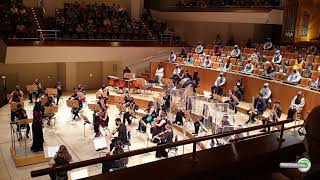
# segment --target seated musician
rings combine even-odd
[[[85,96],[87,92],[86,93],[85,87],[81,84],[79,84],[77,90],[77,94],[80,100],[84,103],[86,101],[86,97]]]
[[[216,80],[214,84],[215,85],[211,87],[211,97],[213,100],[213,94],[218,94],[216,95],[222,96],[223,94],[223,88],[226,82],[226,78],[225,78],[223,73],[220,73],[220,74]]]
[[[266,103],[264,99],[263,100],[263,96],[260,92],[259,95],[254,99],[253,108],[254,108],[253,110],[249,112],[249,118],[247,122],[246,123],[246,124],[250,123],[248,122],[255,123],[256,120],[254,119],[257,117],[261,117],[264,112],[266,109]]]
[[[72,108],[71,111],[74,116],[73,119],[77,118],[76,117],[80,118],[79,113],[82,107],[82,101],[80,99],[76,90],[74,90],[73,95],[69,97],[69,100],[77,100],[79,103],[79,107],[75,108]]]
[[[121,158],[123,159],[108,161],[106,161],[102,163],[102,173],[106,173],[110,172],[111,169],[115,170],[116,169],[121,169],[126,168],[126,166],[128,163],[129,158]],[[110,153],[107,153],[106,156],[110,156],[118,154],[124,153],[123,144],[121,141],[117,141],[115,146],[113,150],[110,151]]]
[[[269,87],[269,83],[265,83],[263,87],[261,88],[260,93],[262,95],[262,99],[264,100],[266,104],[269,103],[271,103],[271,98],[272,92]]]
[[[159,134],[160,133],[164,131],[165,131],[165,126],[168,122],[167,117],[166,119],[167,114],[165,110],[163,108],[159,110],[159,115],[151,124],[151,128],[152,138]]]
[[[190,74],[188,70],[186,70],[184,74],[182,79],[187,78],[192,79],[192,75]]]
[[[276,74],[275,70],[273,66],[273,64],[268,61],[267,60],[266,65],[268,62],[269,66],[265,69],[264,70],[262,74],[264,76],[266,76],[274,79]]]
[[[304,61],[303,55],[301,54],[299,54],[298,57],[295,62],[294,69],[302,69]]]
[[[160,64],[159,64],[157,69],[156,70],[155,74],[156,80],[156,82],[160,84],[161,86],[162,83],[162,79],[164,75],[164,69],[162,65]]]
[[[23,108],[21,104],[18,104],[17,107],[17,111],[15,113],[15,119],[16,117],[18,121],[20,120],[27,119],[28,117],[26,112]],[[17,124],[17,131],[19,132],[19,136],[18,141],[20,141],[22,137],[21,132],[21,128],[25,128],[26,126],[27,130],[26,133],[26,137],[29,138],[30,127],[29,124],[21,124],[20,126],[18,122]]]
[[[138,107],[135,103],[134,98],[128,95],[129,96],[125,96],[124,102],[125,101],[126,112],[123,115],[123,124],[126,124],[126,120],[130,126],[132,122],[131,117],[133,116],[132,112],[133,114],[138,108]]]
[[[183,110],[179,109],[176,114],[175,121],[173,122],[174,124],[183,125],[184,123],[183,122],[183,118],[186,118],[186,116]]]
[[[282,56],[280,52],[280,50],[276,50],[275,53],[275,54],[272,59],[272,63],[275,64],[281,64],[282,60]]]
[[[231,57],[235,58],[239,58],[241,53],[241,51],[238,45],[235,45],[233,50],[231,52]]]
[[[52,107],[55,105],[54,99],[51,95],[50,97],[47,93],[45,93],[47,100],[47,101],[43,106],[43,110],[44,112],[45,108]],[[47,120],[47,125],[49,126],[51,122],[51,120],[54,116],[56,114],[52,113],[46,114],[43,112],[41,112],[45,115],[43,117],[47,119],[48,121]]]
[[[272,50],[273,46],[273,43],[271,42],[271,38],[267,38],[265,43],[263,47],[264,50]]]
[[[111,133],[111,138],[114,138],[111,140],[110,149],[111,151],[115,146],[116,142],[120,141],[124,144],[127,144],[128,142],[127,134],[127,130],[126,125],[121,123],[121,119],[120,118],[116,118],[115,123],[116,123],[116,127],[115,128]],[[116,137],[115,134],[118,133],[118,134]]]
[[[171,52],[168,59],[170,63],[171,61],[173,64],[176,60],[176,55],[172,50]]]
[[[146,109],[147,113],[147,115],[142,118],[142,123],[140,120],[139,122],[138,129],[136,130],[144,132],[145,134],[146,130],[146,126],[152,122],[157,116],[156,109],[153,102],[151,100],[148,104],[148,108]]]
[[[98,92],[101,93],[107,92],[107,95],[109,95],[109,92],[107,86],[104,84],[102,84],[100,89],[98,89]]]
[[[248,74],[252,74],[253,70],[254,70],[254,66],[251,61],[250,59],[247,64],[245,66],[243,70],[244,73]]]
[[[197,70],[195,70],[193,75],[192,79],[194,82],[197,88],[198,87],[199,87],[200,80],[200,76]]]
[[[312,81],[310,86],[315,89],[320,89],[320,75],[317,79]]]
[[[179,75],[182,70],[182,68],[180,68],[180,67],[177,63],[176,67],[173,72],[173,78],[172,76],[173,81],[173,85],[174,83],[176,85],[179,80]]]
[[[298,70],[294,69],[290,75],[288,77],[286,82],[293,84],[298,84],[300,82],[301,78],[301,76]]]
[[[57,81],[56,85],[53,87],[57,89],[57,94],[56,105],[60,104],[59,103],[59,101],[63,93],[62,85],[60,81]]]
[[[221,56],[222,52],[222,51],[220,47],[221,46],[215,46],[215,48],[213,54],[215,56]]]
[[[237,108],[238,110],[237,106],[239,105],[239,101],[243,100],[243,96],[241,92],[237,87],[236,85],[233,90],[234,91],[229,90],[229,99],[224,102],[224,103],[228,103],[229,104],[229,108],[234,109],[236,115],[237,112]]]
[[[222,118],[222,119],[218,125],[217,130],[215,133],[216,134],[222,133],[223,129],[225,126],[229,126],[231,125],[229,121],[229,117],[228,114],[224,114]]]
[[[37,91],[29,92],[29,99],[30,103],[33,103],[33,95],[35,95],[35,100],[36,102],[38,98],[40,93],[42,92],[41,87],[42,89],[41,82],[40,84],[39,79],[35,79],[35,82],[32,84],[35,85],[39,88],[38,89]]]
[[[173,141],[174,133],[173,135],[172,125],[170,124],[166,124],[165,127],[165,131],[162,132],[157,135],[158,136],[153,137],[153,142],[157,142],[157,145],[159,145],[168,143],[172,143]],[[159,158],[164,157],[168,157],[168,154],[166,150],[164,149],[162,150],[160,150],[156,151],[156,157]]]
[[[208,54],[202,62],[201,61],[201,66],[207,68],[211,68],[212,66],[212,62],[209,55]]]
[[[100,108],[100,110],[98,114],[100,119],[100,124],[104,129],[104,127],[108,127],[109,120],[108,111],[107,98],[100,95],[98,98],[98,104]]]
[[[186,59],[185,57],[185,64],[192,65],[193,65],[195,61],[191,54],[190,53]]]
[[[170,104],[171,99],[170,92],[171,91],[166,91],[166,95],[163,97],[164,103],[163,101],[162,108],[164,108],[167,112],[169,110],[171,102]]]
[[[304,96],[302,92],[303,91],[299,91],[296,96],[292,99],[290,107],[288,110],[287,117],[287,119],[295,119],[296,115],[300,113],[302,111],[305,104],[305,101]]]
[[[282,109],[280,105],[280,101],[275,101],[274,105],[273,106],[272,111],[268,118],[263,118],[262,121],[263,125],[266,124],[278,122],[280,118],[282,113]],[[264,129],[260,132],[263,132],[270,131],[270,127]]]
[[[222,70],[225,71],[230,71],[232,67],[232,64],[230,59],[226,62],[228,63],[225,63]]]
[[[195,53],[200,54],[202,54],[204,49],[204,48],[201,43],[202,42],[198,42],[198,44],[195,49]]]
[[[20,92],[19,86],[16,86],[16,88],[11,94],[12,96],[10,100],[9,99],[9,103],[16,103],[23,102],[23,94],[21,90]],[[11,122],[13,122],[15,117],[15,114],[17,110],[11,110]]]
[[[240,77],[236,84],[237,89],[242,93],[243,96],[244,94],[244,83],[242,77]],[[238,100],[242,101],[244,99],[239,100],[241,99]]]

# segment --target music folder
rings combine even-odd
[[[79,106],[79,101],[77,100],[67,100],[66,102],[68,107],[73,108],[78,108]]]
[[[99,105],[100,104],[88,104],[88,108],[93,111],[95,110],[96,111],[100,111],[101,109]]]
[[[37,85],[26,85],[27,92],[28,91],[30,92],[37,91],[38,89]]]

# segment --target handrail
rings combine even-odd
[[[269,127],[274,126],[281,125],[280,135],[278,139],[281,141],[285,140],[281,138],[283,138],[284,124],[289,123],[293,121],[291,118],[286,120],[268,124],[255,126],[236,130],[222,133],[189,139],[175,142],[142,149],[135,150],[114,155],[110,156],[101,157],[78,162],[72,163],[66,166],[60,167],[40,169],[41,170],[31,171],[31,177],[36,177],[46,175],[52,172],[62,171],[66,171],[74,169],[92,165],[105,162],[106,161],[116,160],[128,157],[142,154],[165,149],[189,144],[193,144],[192,160],[196,160],[196,144],[201,141],[210,140],[216,138],[221,138],[227,136],[233,135],[260,129]],[[271,134],[271,132],[267,134]]]

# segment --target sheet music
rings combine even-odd
[[[72,172],[70,173],[71,179],[74,180],[80,179],[88,177],[88,170],[87,169],[83,169],[78,171]]]
[[[106,149],[108,145],[107,144],[105,137],[100,137],[102,138],[97,138],[93,140],[95,149],[97,151],[102,149]]]
[[[59,147],[60,146],[48,146],[47,149],[47,155],[46,153],[47,157],[54,157],[56,153],[57,151],[58,153]]]

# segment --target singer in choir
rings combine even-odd
[[[207,68],[211,68],[212,66],[212,62],[209,55],[208,54],[202,62],[201,61],[201,66]]]
[[[257,117],[261,117],[266,109],[266,102],[263,98],[263,96],[260,92],[259,95],[254,99],[253,106],[254,110],[253,108],[249,113],[249,118],[247,122],[245,123],[248,124],[249,122],[254,123],[255,123],[256,120],[254,119]]]
[[[121,124],[121,120],[120,118],[116,118],[115,123],[116,123],[116,127],[115,128],[111,133],[111,138],[112,138],[110,146],[110,150],[114,150],[113,149],[115,146],[116,142],[120,141],[124,144],[127,144],[128,142],[127,131],[126,124],[125,126],[122,122]],[[118,135],[116,136],[115,134],[117,133]]]
[[[239,58],[241,53],[241,51],[238,45],[235,45],[232,51],[231,52],[231,57],[235,58]]]
[[[63,93],[62,85],[60,81],[57,81],[56,85],[53,87],[57,89],[57,95],[56,104],[58,107],[59,101]]]
[[[35,79],[35,83],[34,81],[33,85],[36,85],[38,89],[37,91],[29,92],[29,99],[30,103],[33,103],[33,96],[35,96],[35,100],[36,102],[39,96],[42,91],[41,89],[42,87],[40,81],[39,83],[39,79]]]
[[[263,47],[265,51],[266,50],[272,50],[273,46],[273,43],[271,42],[271,38],[267,38],[267,39]]]
[[[296,115],[300,113],[302,112],[300,111],[302,111],[305,104],[305,99],[303,94],[302,91],[299,91],[296,96],[292,99],[290,107],[287,114],[288,114],[287,119],[295,119]]]
[[[198,44],[195,49],[195,53],[200,54],[202,54],[204,49],[204,48],[201,43],[202,42],[198,42]]]
[[[215,85],[211,87],[211,91],[212,97],[211,97],[213,100],[213,94],[218,94],[216,95],[222,96],[223,94],[223,88],[226,82],[226,78],[225,78],[223,73],[220,73],[220,74],[216,80],[214,84]]]
[[[276,50],[275,53],[275,54],[272,59],[272,63],[275,64],[281,64],[282,60],[282,56],[280,52],[280,50]]]
[[[301,78],[301,76],[298,70],[294,69],[290,75],[288,76],[287,81],[288,82],[294,84],[298,84],[300,82]]]
[[[173,141],[174,133],[173,135],[172,125],[170,124],[166,124],[165,127],[165,131],[164,131],[153,138],[153,141],[156,141],[158,145],[170,143],[174,142]],[[164,149],[162,150],[160,150],[156,151],[156,158],[167,157],[168,157],[168,154],[166,150]]]
[[[271,103],[271,98],[272,92],[270,88],[269,87],[269,83],[265,83],[263,87],[261,88],[260,93],[262,95],[262,99],[264,100],[266,104],[269,103]]]
[[[248,74],[252,74],[252,73],[254,69],[254,65],[252,64],[251,60],[248,60],[248,62],[245,66],[243,70],[244,73]]]
[[[269,116],[268,118],[263,118],[262,121],[263,125],[265,124],[274,123],[279,121],[282,113],[282,109],[280,105],[280,101],[275,101],[274,105],[273,106],[272,111]],[[266,128],[265,128],[260,132],[263,132],[270,131],[270,127]]]
[[[176,60],[176,55],[172,50],[171,52],[168,59],[170,63],[171,61],[173,64]]]
[[[161,86],[162,82],[162,79],[164,75],[164,69],[162,65],[160,63],[157,68],[155,74],[157,84],[158,82]]]

